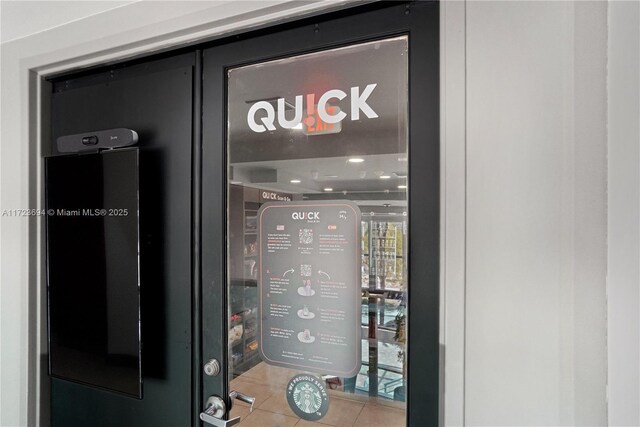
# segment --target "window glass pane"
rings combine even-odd
[[[370,419],[389,426],[405,424],[407,296],[408,181],[408,36],[400,36],[230,69],[228,73],[228,222],[229,350],[231,389],[257,396],[256,411],[250,415],[240,407],[234,415],[248,416],[264,425],[293,425],[300,419],[334,425],[354,425]],[[298,374],[306,375],[300,383],[288,384]],[[315,398],[313,392],[324,388],[328,393]]]

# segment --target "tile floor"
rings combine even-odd
[[[301,372],[285,368],[275,367],[260,363],[253,368],[231,382],[231,389],[243,392],[256,398],[253,412],[249,413],[249,405],[236,400],[231,413],[231,417],[240,416],[241,420],[239,427],[324,427],[328,426],[341,427],[400,427],[405,426],[405,416],[404,403],[380,398],[373,398],[334,390],[330,390],[329,412],[318,422],[311,422],[298,418],[289,407],[285,394],[285,387],[292,376]]]

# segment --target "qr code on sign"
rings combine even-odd
[[[300,264],[300,270],[301,276],[306,277],[307,277],[311,276],[312,272],[311,265],[306,264],[302,264],[301,266]]]
[[[311,229],[300,229],[299,232],[299,239],[301,244],[305,244],[308,245],[313,243],[313,230]]]

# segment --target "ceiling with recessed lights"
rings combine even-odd
[[[398,37],[387,40],[360,44],[324,52],[242,67],[229,71],[228,104],[228,154],[230,162],[230,181],[235,184],[294,194],[294,198],[350,198],[361,204],[376,206],[406,206],[408,102],[407,38]],[[350,95],[350,87],[363,87],[373,83],[377,85],[366,101],[379,117],[372,119],[360,113],[360,120],[351,121],[351,105],[348,98],[342,100],[332,99],[331,104],[347,114],[334,134],[309,134],[302,127],[261,132],[253,132],[246,121],[249,110],[255,102],[268,101],[277,111],[277,98],[284,98],[286,102],[285,117],[290,120],[295,114],[293,105],[296,95],[304,95],[303,117],[308,114],[306,94],[314,94],[316,101],[326,90],[339,89]],[[262,118],[258,114],[256,124]]]

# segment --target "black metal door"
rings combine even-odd
[[[202,179],[202,362],[216,359],[222,369],[201,374],[201,409],[210,396],[220,396],[229,407],[231,388],[256,398],[256,412],[237,402],[230,416],[239,416],[249,425],[302,425],[326,416],[321,422],[363,425],[394,414],[392,425],[437,425],[439,414],[439,52],[438,3],[430,2],[378,4],[237,37],[236,41],[203,50]],[[296,395],[286,402],[288,380],[301,371],[328,390],[328,408],[322,399],[299,406]],[[340,223],[322,223],[324,215],[359,224],[352,234],[336,235]],[[355,311],[337,305],[354,295],[359,307]],[[351,332],[336,332],[336,324],[350,330],[354,318],[358,323],[355,342]],[[332,257],[335,251],[356,256],[355,264]],[[331,258],[335,273],[317,266]],[[354,371],[346,369],[354,355],[361,356]],[[298,322],[288,329],[280,318],[289,316]],[[285,218],[307,221],[302,229]],[[294,260],[290,269],[282,263],[289,257]],[[279,209],[287,215],[267,218]],[[353,267],[362,279],[351,280]]]
[[[56,426],[187,426],[195,417],[192,402],[198,399],[192,393],[192,274],[191,179],[193,136],[193,112],[198,106],[194,93],[199,78],[196,74],[196,56],[195,52],[129,65],[125,64],[85,74],[54,79],[51,110],[52,135],[51,152],[56,155],[54,141],[61,136],[115,128],[135,129],[139,136],[140,275],[143,395],[141,400],[84,385],[51,378],[51,425]],[[87,319],[77,318],[79,324]]]

